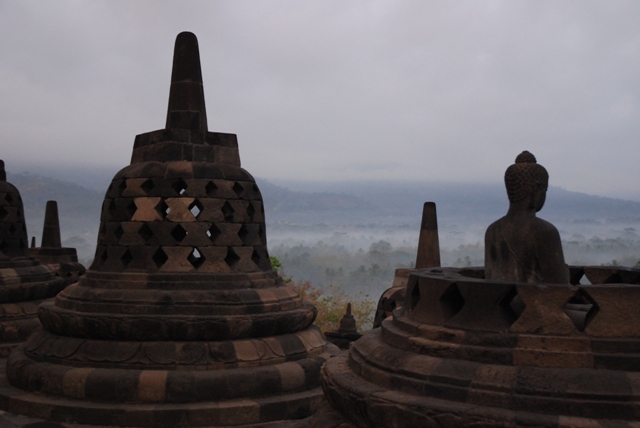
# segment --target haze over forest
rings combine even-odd
[[[446,183],[407,181],[325,182],[270,180],[256,178],[264,199],[267,223],[267,235],[270,254],[279,258],[283,266],[283,273],[297,281],[310,281],[313,286],[320,288],[336,285],[351,293],[364,292],[377,297],[381,291],[389,287],[396,267],[411,267],[415,260],[422,206],[425,201],[435,201],[437,205],[440,242],[443,266],[483,265],[484,252],[483,237],[486,227],[493,221],[505,214],[508,204],[503,183]],[[549,190],[546,204],[539,216],[554,223],[560,231],[566,260],[569,264],[615,264],[634,266],[640,259],[640,202],[589,195],[551,186]],[[88,267],[93,258],[104,192],[116,170],[84,170],[80,167],[18,172],[8,163],[7,170],[8,180],[18,187],[24,200],[28,232],[40,242],[45,203],[50,199],[58,200],[63,245],[76,247],[82,262]]]

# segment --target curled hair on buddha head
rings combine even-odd
[[[516,157],[515,163],[507,168],[504,176],[509,202],[518,202],[525,199],[539,189],[547,187],[549,177],[545,168],[537,163],[535,156],[528,151],[524,151]]]

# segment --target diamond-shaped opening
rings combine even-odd
[[[8,229],[9,233],[12,235],[13,235],[17,232],[17,228],[15,226],[12,222]]]
[[[182,242],[187,235],[188,233],[182,226],[178,224],[172,229],[171,234],[174,239],[178,242]]]
[[[205,232],[212,242],[214,242],[220,236],[221,232],[219,228],[214,224],[210,225],[212,226]]]
[[[196,199],[189,205],[189,209],[193,216],[197,219],[198,215],[203,211],[203,206],[198,199]]]
[[[170,210],[170,209],[164,200],[160,200],[156,206],[155,205],[155,210],[160,214],[162,218],[166,217]]]
[[[193,267],[197,269],[203,264],[206,259],[205,258],[195,246],[192,251],[189,255],[188,257],[188,261],[192,264]]]
[[[218,188],[212,181],[209,181],[207,185],[206,184],[205,189],[207,196],[211,197],[214,196],[215,193]]]
[[[127,205],[126,209],[131,219],[137,210],[137,206],[133,200]]]
[[[581,289],[579,289],[564,306],[563,309],[565,313],[571,320],[579,331],[583,332],[595,316],[599,310],[599,306],[597,304],[586,292]]]
[[[130,264],[133,259],[133,257],[129,250],[127,249],[120,259],[124,268],[125,268]]]
[[[187,188],[187,184],[181,179],[177,179],[179,180],[174,181],[172,185],[172,187],[177,194],[179,195],[183,195],[185,193]]]
[[[12,198],[11,194],[7,193],[5,197],[5,199],[10,205],[13,201],[13,196]]]
[[[260,254],[254,249],[254,250],[251,257],[252,261],[258,266],[260,266],[261,260]]]
[[[249,203],[249,205],[247,209],[247,214],[250,222],[253,222],[256,211],[252,203]]]
[[[240,258],[231,247],[228,247],[228,251],[226,256],[224,260],[227,264],[229,267],[233,268],[239,262]]]
[[[443,292],[439,299],[445,321],[447,321],[457,314],[461,310],[465,303],[464,299],[455,283],[453,283]]]
[[[158,250],[153,254],[152,259],[152,260],[155,264],[157,268],[159,268],[168,260],[168,256],[166,254],[162,249],[163,248],[158,248]]]
[[[114,232],[114,236],[117,238],[118,242],[122,237],[124,233],[124,231],[120,224],[118,226]]]
[[[149,194],[155,187],[155,183],[150,179],[147,180],[140,185],[141,189],[147,194]]]
[[[508,303],[509,308],[513,311],[514,314],[518,317],[523,313],[526,307],[525,303],[524,302],[518,294],[516,293],[515,295]]]
[[[126,189],[127,185],[126,180],[122,180],[119,185],[118,187],[120,190],[120,195]]]
[[[240,238],[244,245],[246,245],[246,240],[248,236],[249,233],[247,228],[245,224],[242,224],[242,225],[237,234],[239,238]]]
[[[140,228],[137,233],[142,237],[145,242],[148,242],[153,235],[153,232],[149,226],[145,223]]]
[[[236,182],[235,182],[232,189],[236,194],[239,197],[241,197],[244,192],[244,188],[240,183]]]
[[[232,207],[229,203],[227,200],[221,209],[224,216],[225,220],[225,221],[230,222],[234,221],[233,220],[234,209]]]
[[[8,212],[5,207],[0,207],[0,219],[4,220],[8,215]]]
[[[518,294],[515,285],[506,292],[500,300],[498,304],[504,311],[504,315],[508,323],[512,324],[523,312],[525,307],[524,303]]]

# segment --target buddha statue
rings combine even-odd
[[[507,214],[489,226],[485,235],[485,278],[491,280],[563,284],[569,284],[569,269],[565,263],[559,233],[551,223],[536,217],[536,213],[544,206],[548,184],[548,174],[545,168],[538,164],[534,155],[527,151],[524,151],[516,157],[516,162],[505,171],[505,183],[510,204]]]

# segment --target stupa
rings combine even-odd
[[[378,302],[373,325],[374,328],[380,327],[383,320],[391,316],[394,310],[401,305],[405,298],[405,294],[408,283],[409,275],[417,269],[422,269],[432,267],[439,267],[441,263],[437,219],[436,206],[435,202],[424,202],[416,257],[415,268],[396,268],[392,286],[383,292]]]
[[[40,326],[37,316],[38,305],[46,299],[52,298],[66,286],[65,281],[55,277],[54,272],[29,255],[28,240],[22,200],[18,189],[7,181],[3,161],[0,161],[0,356],[6,357],[13,348],[28,338],[31,333]]]
[[[32,244],[29,250],[31,255],[54,271],[57,276],[64,279],[68,285],[72,284],[78,281],[79,277],[85,273],[86,269],[78,260],[76,249],[71,247],[62,247],[57,202],[55,201],[47,201],[45,213],[44,223],[41,244],[40,248],[35,246],[35,237],[32,238]]]
[[[547,222],[535,220],[535,213],[542,207],[548,179],[534,166],[535,158],[525,153],[514,175],[507,174],[506,182],[513,211],[505,223],[498,221],[488,228],[486,240],[488,255],[484,268],[426,268],[410,273],[404,302],[377,328],[352,344],[347,356],[330,359],[323,368],[323,386],[331,408],[324,407],[314,418],[313,428],[384,427],[436,427],[443,428],[476,427],[499,428],[534,427],[640,427],[640,270],[616,267],[566,267],[555,228]],[[585,275],[590,284],[579,283]]]
[[[285,426],[285,422],[309,417],[323,399],[319,369],[332,352],[318,328],[312,325],[317,312],[272,270],[267,247],[262,197],[253,177],[241,168],[236,135],[208,131],[197,39],[192,33],[180,33],[176,40],[166,128],[136,136],[130,165],[117,173],[105,195],[95,259],[83,277],[57,296],[55,303],[42,305],[38,313],[44,327],[8,357],[7,377],[13,387],[0,388],[0,404],[8,411],[49,420],[104,426],[166,427],[253,426]]]

